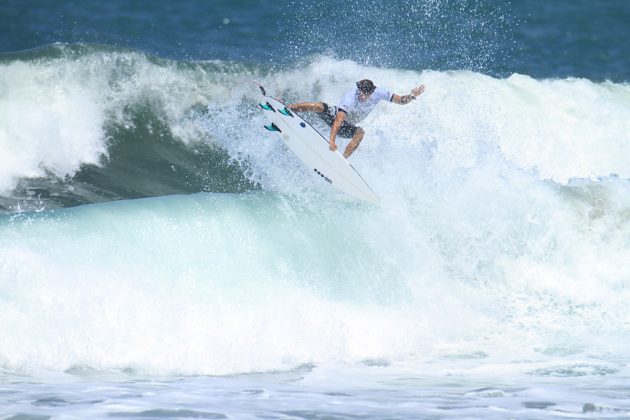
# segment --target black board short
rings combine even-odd
[[[324,111],[316,114],[328,124],[331,128],[336,116],[336,107],[331,107],[327,104],[323,102]],[[339,130],[338,135],[345,138],[351,138],[355,133],[359,127],[356,126],[344,120]]]

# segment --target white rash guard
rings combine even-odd
[[[369,99],[364,102],[360,102],[358,98],[358,92],[356,89],[348,92],[343,95],[337,109],[345,111],[347,115],[346,118],[351,123],[357,123],[366,117],[381,100],[392,101],[393,95],[388,90],[377,87],[374,92],[370,95]]]

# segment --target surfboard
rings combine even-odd
[[[259,105],[263,110],[270,123],[264,126],[268,131],[277,132],[290,150],[323,182],[355,198],[375,204],[379,202],[379,198],[367,183],[339,151],[330,151],[329,146],[329,141],[307,122],[280,101],[266,94],[265,88],[260,87],[264,99]]]

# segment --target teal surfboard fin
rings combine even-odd
[[[272,124],[266,125],[263,127],[269,131],[276,132],[281,132],[281,130],[274,124],[276,123],[270,123]]]
[[[293,115],[287,107],[286,107],[282,109],[279,109],[279,112],[284,115],[289,116],[293,118]]]
[[[272,111],[275,112],[274,108],[269,103],[269,102],[264,103],[266,104],[259,103],[259,106],[263,109],[268,111]]]

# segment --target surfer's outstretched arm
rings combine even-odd
[[[399,104],[407,104],[412,101],[416,99],[416,97],[422,94],[425,90],[425,85],[421,85],[419,86],[414,88],[409,95],[404,95],[400,96],[395,94],[392,97],[392,102]]]

